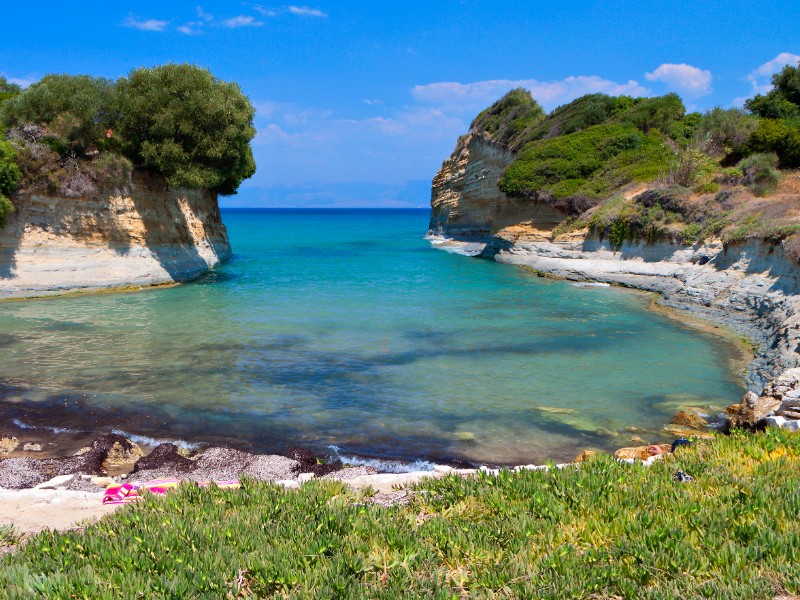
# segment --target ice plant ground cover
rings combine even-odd
[[[0,560],[0,587],[11,597],[130,597],[137,592],[151,598],[278,596],[307,597],[455,597],[465,594],[474,596],[551,597],[619,596],[632,598],[723,597],[771,598],[800,592],[800,520],[800,435],[772,430],[760,434],[723,437],[682,450],[649,468],[620,463],[607,456],[593,457],[576,468],[501,473],[467,478],[452,476],[417,486],[407,506],[369,506],[370,491],[355,492],[339,482],[313,481],[297,491],[247,480],[239,490],[198,489],[189,485],[166,497],[153,497],[125,508],[81,532],[40,533]],[[678,470],[693,475],[694,482],[676,481]]]

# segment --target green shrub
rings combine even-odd
[[[115,134],[120,137],[123,154],[136,165],[162,174],[171,187],[207,188],[222,194],[234,194],[243,180],[255,173],[255,164],[249,144],[256,132],[253,124],[254,108],[235,83],[222,82],[205,69],[190,64],[170,64],[159,67],[135,69],[128,77],[117,81],[113,108],[117,114]]]
[[[666,183],[686,187],[710,184],[718,166],[716,162],[704,152],[695,143],[679,148],[677,159],[674,161],[667,179]]]
[[[107,117],[107,101],[112,84],[109,80],[83,75],[48,75],[3,104],[0,110],[0,118],[8,128],[31,124],[46,126],[53,149],[63,156],[73,153],[82,155],[91,147],[102,143]]]
[[[630,109],[619,115],[618,120],[620,124],[634,127],[646,133],[653,129],[658,129],[663,132],[667,132],[674,123],[681,120],[685,113],[685,108],[681,99],[677,94],[671,93],[666,95],[642,100],[634,104]]]
[[[520,142],[524,143],[523,138],[527,129],[533,126],[544,118],[544,111],[527,90],[517,88],[509,92],[491,106],[480,113],[471,123],[470,128],[475,133],[484,133],[494,140],[509,147],[517,147]]]
[[[694,136],[703,151],[716,156],[721,156],[740,151],[758,127],[758,119],[738,109],[729,109],[715,108],[703,115],[699,122]]]
[[[627,106],[635,101],[631,98],[626,97],[616,98],[603,93],[585,95],[555,109],[539,124],[530,130],[528,137],[528,141],[565,135],[584,130],[592,126],[600,124],[606,121],[619,110],[620,106]]]
[[[22,91],[19,85],[8,82],[6,78],[0,75],[0,107],[2,107],[3,103],[17,96]],[[2,123],[0,123],[0,132],[2,129]]]
[[[632,181],[655,178],[668,167],[671,151],[657,134],[647,135],[633,128],[616,125],[597,125],[585,130],[562,136],[531,142],[525,146],[505,172],[499,183],[500,188],[508,194],[526,196],[543,195],[556,199],[579,195],[592,198],[605,197],[620,187]]]
[[[753,132],[742,150],[745,154],[762,153],[775,153],[778,157],[781,168],[793,168],[800,167],[800,119],[792,121],[784,120],[762,119],[759,123],[757,129]]]
[[[7,223],[8,217],[14,212],[15,208],[9,199],[5,195],[0,194],[0,229],[4,228]]]
[[[800,118],[800,66],[787,65],[778,73],[772,75],[772,89],[765,95],[757,95],[753,98],[746,101],[744,106],[751,112],[761,117],[769,119],[789,119]]]
[[[106,188],[119,189],[124,188],[130,184],[133,170],[133,165],[128,159],[113,152],[104,152],[98,158],[91,162],[94,178],[99,186]]]
[[[766,154],[754,154],[743,159],[737,166],[741,169],[744,174],[745,181],[753,190],[756,195],[761,196],[766,195],[775,189],[779,179],[779,172],[777,171],[778,159],[777,155],[773,153]]]
[[[19,167],[16,162],[16,153],[12,145],[6,141],[0,140],[0,195],[7,196],[15,191],[21,178],[22,174]]]
[[[701,234],[703,230],[702,225],[695,223],[687,224],[680,234],[681,243],[688,245],[694,244],[701,240]]]
[[[694,191],[699,194],[702,195],[712,194],[718,192],[720,189],[720,184],[715,181],[709,181],[698,185],[694,187]]]

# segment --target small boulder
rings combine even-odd
[[[714,435],[704,430],[695,429],[675,424],[668,424],[663,427],[663,430],[673,436],[680,438],[689,438],[712,439]]]
[[[16,449],[19,444],[18,438],[10,435],[4,434],[0,436],[0,455],[4,454],[8,454],[12,452]]]
[[[106,475],[108,467],[135,463],[137,459],[143,455],[141,449],[134,443],[123,436],[111,433],[101,436],[94,441],[88,451],[78,456],[73,460],[80,460],[82,464],[79,471],[89,473]]]
[[[181,473],[190,471],[195,467],[195,463],[181,454],[178,447],[174,444],[170,443],[164,443],[157,446],[149,455],[139,458],[134,465],[133,472],[136,473],[142,471],[175,472]]]
[[[613,456],[617,459],[622,460],[638,459],[644,461],[648,460],[651,456],[668,453],[670,450],[670,444],[662,444],[660,445],[641,446],[621,448],[614,452]]]
[[[702,429],[707,426],[707,421],[698,415],[684,411],[677,411],[673,417],[671,422],[673,424],[694,429]]]
[[[42,451],[42,447],[41,444],[37,443],[25,443],[23,447],[24,452],[25,451],[30,451],[37,452]]]
[[[777,408],[782,404],[780,399],[770,395],[763,395],[759,397],[751,391],[748,391],[739,404],[732,405],[726,408],[725,412],[727,416],[726,431],[735,428],[754,429],[758,427],[761,421],[774,413]]]
[[[307,448],[293,447],[287,451],[286,456],[291,459],[299,463],[300,472],[308,472],[313,473],[318,476],[322,476],[332,472],[340,470],[343,466],[340,460],[327,460],[323,457],[318,456],[315,452]]]

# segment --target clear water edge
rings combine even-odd
[[[535,278],[521,269],[435,251],[423,238],[427,211],[223,211],[235,254],[232,260],[196,283],[133,294],[84,295],[0,304],[0,345],[4,350],[6,386],[0,408],[33,421],[91,429],[115,427],[141,435],[234,444],[263,451],[278,451],[292,445],[337,446],[345,454],[404,460],[458,460],[494,464],[516,464],[569,459],[586,447],[611,448],[626,444],[630,425],[650,430],[647,441],[660,439],[659,428],[680,405],[719,408],[739,397],[744,387],[726,362],[738,352],[731,339],[696,331],[650,308],[650,298],[613,288],[574,288],[567,283]]]

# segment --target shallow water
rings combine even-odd
[[[585,287],[537,278],[518,268],[437,251],[424,238],[428,211],[223,211],[235,255],[231,261],[194,284],[135,293],[103,294],[0,304],[0,345],[3,361],[0,409],[22,423],[81,428],[113,428],[158,438],[226,442],[269,452],[295,445],[338,446],[343,454],[396,459],[462,459],[479,463],[522,463],[569,459],[586,447],[611,448],[628,443],[628,425],[657,431],[681,405],[722,407],[739,397],[744,387],[728,366],[732,346],[723,339],[698,332],[647,308],[646,297],[613,288]],[[639,434],[654,441],[656,434]]]

